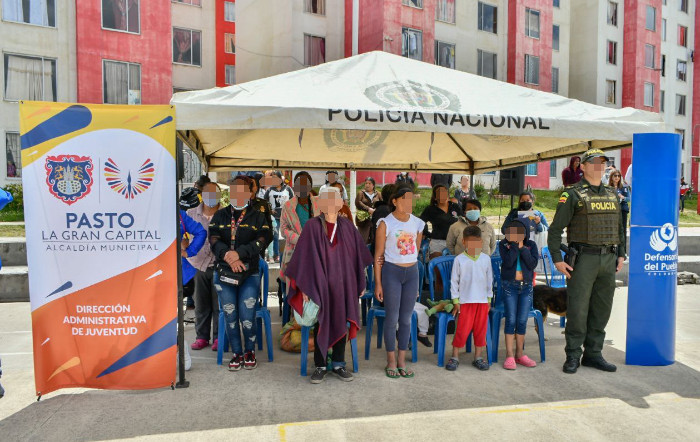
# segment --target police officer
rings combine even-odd
[[[568,278],[568,301],[566,330],[566,361],[563,367],[564,373],[575,373],[580,364],[609,372],[616,372],[616,366],[606,361],[601,354],[605,337],[605,329],[611,313],[615,284],[615,274],[621,270],[625,257],[625,243],[626,231],[623,225],[619,201],[615,190],[602,184],[601,180],[608,159],[602,150],[593,149],[584,153],[581,164],[584,174],[582,180],[566,189],[561,195],[554,218],[549,230],[548,245],[556,268]],[[560,249],[564,227],[567,228],[567,237],[570,253],[565,263]]]

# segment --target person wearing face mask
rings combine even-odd
[[[225,316],[226,330],[233,352],[233,356],[228,365],[230,371],[237,371],[242,368],[253,369],[257,367],[255,355],[256,331],[255,322],[255,309],[260,290],[260,277],[259,262],[261,254],[272,240],[272,223],[270,212],[264,203],[254,198],[252,178],[245,176],[237,176],[230,183],[230,205],[217,211],[209,224],[209,241],[215,260],[215,265],[213,281]],[[244,343],[241,342],[241,326],[243,330]]]
[[[446,245],[449,251],[450,255],[461,255],[464,251],[464,245],[462,239],[464,229],[469,226],[477,226],[481,231],[482,248],[481,253],[491,256],[494,252],[496,248],[496,237],[494,229],[485,216],[481,216],[482,205],[477,199],[469,199],[465,201],[465,216],[460,216],[457,222],[451,225],[447,236]]]
[[[623,223],[620,200],[616,190],[607,186],[601,181],[608,158],[602,150],[592,149],[585,153],[582,160],[584,176],[581,181],[565,189],[560,198],[549,233],[548,245],[555,267],[567,277],[567,319],[565,332],[566,340],[566,361],[563,366],[563,372],[570,374],[576,373],[580,365],[608,372],[616,372],[616,366],[606,361],[602,355],[605,338],[605,329],[611,314],[616,283],[616,273],[622,269],[626,254],[626,228]],[[570,253],[566,263],[560,250],[563,232],[566,227],[568,248],[577,252],[574,263]]]
[[[209,245],[201,248],[198,254],[187,259],[196,270],[194,278],[195,322],[196,339],[190,347],[194,350],[200,350],[209,346],[210,338],[212,338],[212,351],[218,351],[218,322],[219,312],[218,297],[213,283],[214,263],[214,256]],[[188,210],[187,214],[202,226],[204,230],[208,232],[210,222],[215,213],[220,209],[221,192],[217,183],[207,181],[202,187],[202,204]]]
[[[530,192],[522,192],[519,197],[519,203],[518,207],[511,210],[505,220],[501,231],[505,234],[505,226],[510,222],[518,218],[526,218],[529,220],[530,230],[528,238],[534,240],[535,240],[535,235],[543,232],[547,230],[549,226],[546,218],[543,213],[533,208],[535,199],[535,195]]]

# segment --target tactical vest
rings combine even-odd
[[[581,243],[598,246],[607,245],[616,245],[622,242],[619,232],[621,213],[619,200],[614,190],[607,188],[605,193],[600,195],[592,191],[590,186],[573,186],[571,190],[579,197],[575,211],[567,230],[567,238],[569,242]]]

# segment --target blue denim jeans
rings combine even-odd
[[[233,352],[239,355],[243,354],[240,331],[241,325],[243,329],[243,337],[245,341],[245,352],[254,351],[256,338],[256,318],[255,314],[258,297],[260,293],[260,273],[255,273],[246,278],[239,287],[220,280],[218,272],[214,272],[214,285],[217,291],[222,311],[225,313],[226,331]]]
[[[532,305],[533,289],[531,281],[504,281],[502,283],[504,301],[505,317],[505,335],[514,334],[525,335],[528,317]]]

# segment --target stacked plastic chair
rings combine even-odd
[[[548,247],[544,246],[541,252],[546,282],[549,287],[556,288],[563,288],[567,287],[566,282],[566,276],[555,268],[551,254]],[[566,317],[560,317],[560,327],[564,329],[566,322]],[[565,255],[562,250],[562,255]]]

